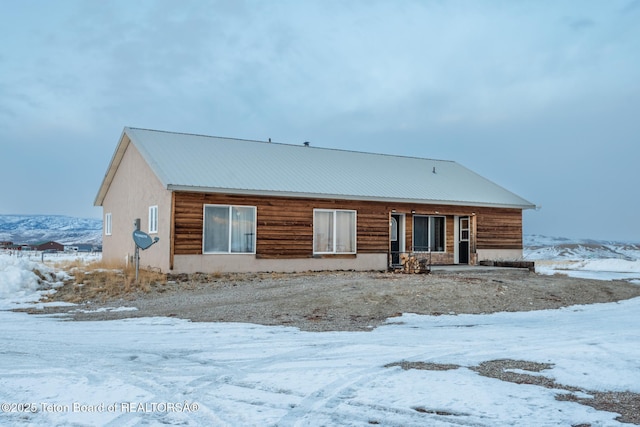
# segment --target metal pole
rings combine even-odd
[[[135,255],[135,280],[136,284],[138,283],[139,265],[139,248],[136,244],[135,252],[134,257]]]
[[[135,243],[135,254],[134,252],[135,260],[135,281],[136,285],[138,283],[139,263],[139,247],[137,243]],[[141,219],[137,218],[134,221],[134,227],[136,231],[140,230],[140,220]]]

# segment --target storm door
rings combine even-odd
[[[391,264],[394,265],[400,265],[400,253],[404,251],[403,224],[403,216],[399,215],[392,214],[390,221],[390,242]]]
[[[470,229],[470,221],[469,217],[459,217],[459,264],[469,264],[469,251]]]

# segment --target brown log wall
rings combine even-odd
[[[175,255],[202,254],[203,218],[203,204],[214,204],[255,206],[257,210],[257,225],[256,256],[262,258],[301,258],[313,256],[313,209],[348,209],[357,211],[357,253],[386,253],[389,249],[389,222],[392,209],[406,215],[406,244],[409,251],[412,245],[412,210],[417,214],[446,216],[446,253],[454,253],[453,215],[470,216],[472,212],[476,214],[477,228],[476,244],[478,249],[505,249],[522,248],[522,215],[520,209],[506,209],[376,202],[315,199],[200,193],[176,192],[174,196],[174,209],[175,217],[173,239],[173,246]]]
[[[483,208],[477,210],[476,223],[477,232],[476,243],[478,249],[523,249],[522,211],[518,209]]]

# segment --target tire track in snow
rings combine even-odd
[[[201,398],[194,399],[190,396],[202,396],[201,390],[205,387],[216,383],[221,376],[228,375],[228,367],[215,364],[202,364],[189,358],[198,352],[169,352],[164,354],[148,353],[141,357],[140,353],[123,358],[125,362],[123,372],[127,379],[127,383],[146,392],[150,397],[145,397],[143,401],[136,403],[194,403],[198,405],[198,410],[178,413],[169,412],[165,413],[155,412],[125,412],[106,425],[112,427],[151,420],[169,425],[174,424],[184,425],[188,422],[193,422],[185,425],[202,425],[229,426],[234,425],[233,418],[226,419],[219,416],[224,412],[207,402],[203,402]],[[162,376],[155,374],[149,376],[148,372],[162,370]],[[166,378],[165,382],[152,381],[148,378]],[[139,362],[142,366],[130,366]]]
[[[341,419],[335,419],[335,411],[337,407],[344,403],[348,404],[348,400],[353,397],[353,393],[357,390],[356,386],[365,384],[381,376],[389,374],[383,370],[376,370],[375,368],[367,367],[353,371],[347,375],[342,377],[327,384],[309,394],[294,408],[278,421],[277,426],[291,426],[305,419],[311,414],[316,418],[319,414],[323,414],[333,420],[348,424],[354,420],[344,420],[342,412],[338,415]],[[367,416],[358,421],[366,422],[372,418]]]

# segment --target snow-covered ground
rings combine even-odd
[[[114,426],[161,425],[215,426],[318,425],[357,426],[373,425],[422,426],[546,426],[569,425],[617,426],[616,414],[554,398],[567,391],[501,381],[481,376],[470,368],[488,360],[511,359],[552,364],[538,375],[554,379],[556,383],[592,391],[640,391],[640,327],[640,297],[629,301],[533,312],[478,315],[428,316],[405,314],[370,332],[303,332],[293,328],[231,323],[193,323],[173,318],[149,318],[96,322],[70,322],[62,318],[0,311],[0,425],[65,426],[104,425]],[[36,269],[52,289],[62,277],[49,264],[0,254],[0,306],[5,309],[37,300],[44,283],[32,272]],[[456,370],[433,371],[384,366],[402,361],[460,365]],[[611,271],[616,259],[589,265]]]

